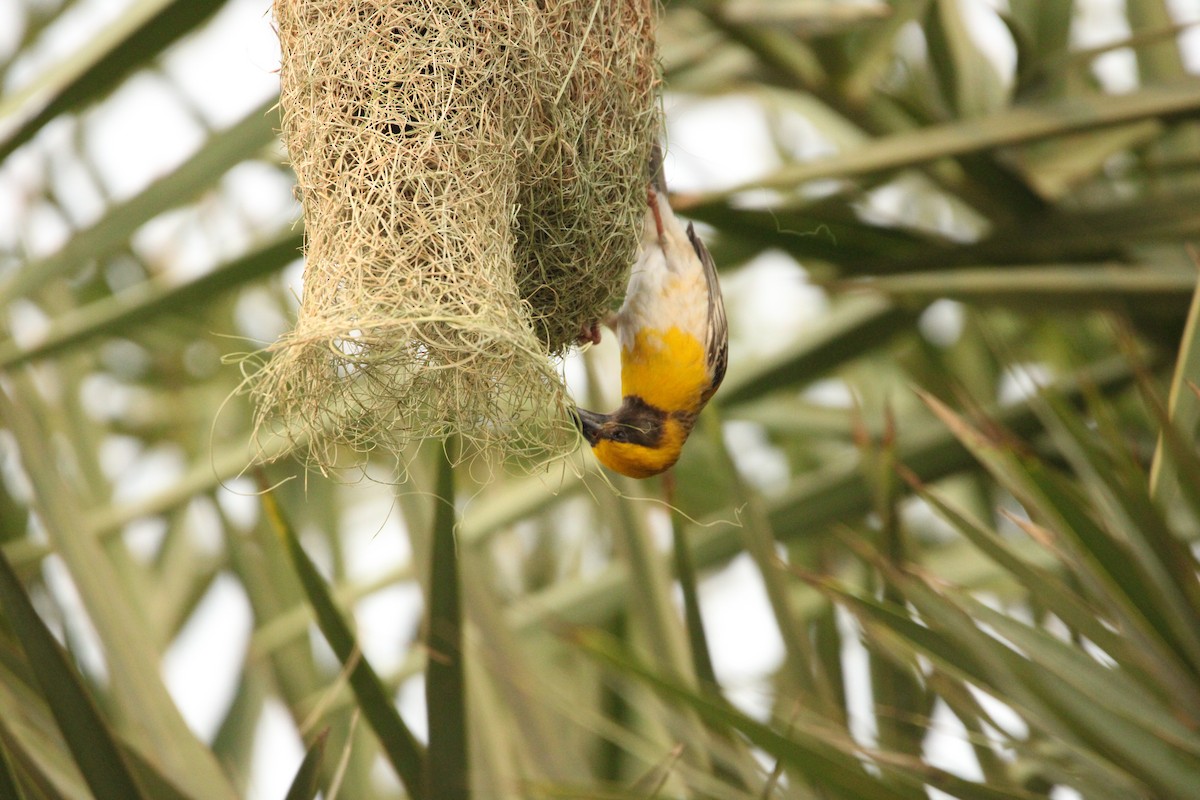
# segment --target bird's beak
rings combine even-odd
[[[576,420],[580,430],[591,446],[595,446],[599,440],[599,436],[602,425],[607,421],[607,415],[586,410],[578,407],[575,412]]]

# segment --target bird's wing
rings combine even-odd
[[[728,358],[728,326],[715,264],[707,248],[694,230],[694,226],[690,222],[686,230],[688,238],[704,268],[708,291],[708,332],[706,344],[707,365],[712,381],[702,397],[702,402],[706,403],[716,391],[725,375]]]

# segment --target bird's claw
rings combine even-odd
[[[589,324],[582,325],[579,333],[576,338],[576,345],[581,346],[587,344],[598,345],[601,340],[600,323],[594,321]]]

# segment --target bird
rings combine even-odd
[[[700,412],[716,392],[725,375],[728,358],[728,326],[714,260],[690,222],[685,227],[670,207],[662,174],[662,150],[656,145],[650,160],[651,180],[647,187],[647,206],[640,244],[621,307],[605,324],[614,331],[620,347],[622,402],[618,410],[607,414],[576,408],[576,423],[598,461],[613,471],[634,478],[648,478],[670,469],[676,462]],[[580,341],[597,341],[600,333],[597,324],[582,331]]]

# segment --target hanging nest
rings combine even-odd
[[[275,0],[275,12],[282,47],[281,100],[283,135],[297,179],[306,232],[303,294],[295,329],[272,346],[254,384],[258,429],[305,441],[318,466],[333,466],[345,446],[360,454],[382,447],[396,453],[412,442],[453,434],[479,449],[540,460],[574,449],[578,440],[557,362],[584,325],[604,317],[624,288],[645,207],[646,165],[658,125],[652,0]]]

